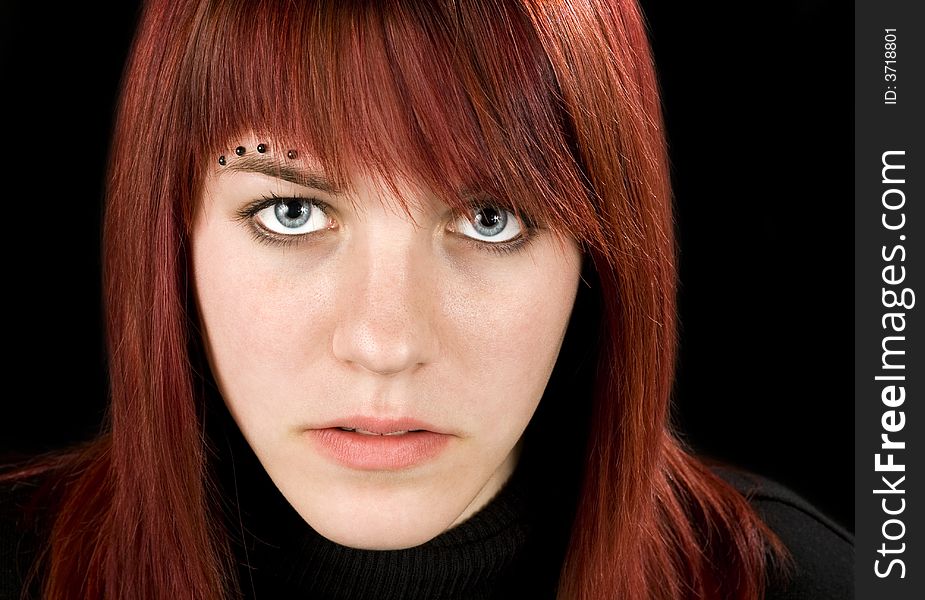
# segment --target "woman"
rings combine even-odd
[[[820,516],[769,483],[710,469],[684,451],[667,426],[675,346],[675,265],[667,169],[657,91],[641,16],[634,2],[540,3],[156,2],[146,5],[126,73],[111,156],[104,248],[111,405],[108,432],[94,443],[6,477],[18,517],[10,537],[36,550],[13,558],[34,570],[23,587],[49,598],[418,597],[689,598],[842,597],[850,544]]]

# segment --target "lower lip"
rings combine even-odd
[[[370,435],[345,431],[338,428],[312,429],[306,432],[324,454],[342,464],[355,469],[366,470],[400,470],[421,464],[436,457],[449,444],[450,436],[427,431],[410,432],[400,435]]]

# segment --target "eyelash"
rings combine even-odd
[[[306,201],[326,215],[328,215],[329,205],[317,199],[303,196],[278,196],[272,193],[268,196],[264,196],[236,211],[236,219],[246,225],[255,241],[271,246],[286,247],[297,244],[310,234],[294,235],[283,235],[272,232],[257,224],[254,218],[261,210],[277,204],[282,201],[291,200],[297,200]]]
[[[243,223],[250,231],[255,241],[271,246],[287,247],[301,242],[304,238],[318,232],[307,233],[300,235],[282,235],[271,232],[256,223],[254,217],[262,210],[286,200],[305,200],[328,216],[330,207],[327,203],[312,197],[296,196],[288,196],[282,197],[271,193],[243,207],[235,212],[236,220]],[[500,255],[509,255],[524,247],[532,238],[538,227],[529,219],[521,216],[522,231],[520,236],[504,242],[485,242],[463,235],[462,240],[477,249]],[[481,204],[474,204],[473,208],[481,207]]]
[[[525,245],[530,239],[530,232],[513,239],[503,242],[497,242],[493,243],[483,242],[464,236],[463,237],[465,242],[474,246],[478,249],[487,251],[501,256],[506,255],[513,254]],[[530,231],[525,225],[525,231]]]

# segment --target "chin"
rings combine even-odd
[[[468,511],[480,488],[479,481],[468,481],[464,479],[435,477],[397,485],[384,482],[332,481],[323,486],[295,486],[292,490],[280,485],[281,491],[299,515],[318,533],[335,543],[352,548],[376,550],[394,550],[408,548],[424,544],[457,524]]]
[[[389,550],[398,550],[410,548],[423,544],[437,537],[444,530],[438,530],[431,532],[423,532],[418,530],[406,531],[395,530],[391,531],[379,531],[368,534],[353,532],[332,531],[328,532],[321,531],[316,526],[315,530],[329,540],[340,545],[356,549],[384,551]]]
[[[413,507],[406,506],[397,511],[373,506],[364,511],[347,511],[353,514],[344,515],[341,510],[331,509],[301,515],[312,528],[327,539],[338,544],[352,548],[372,550],[396,550],[414,547],[425,543],[438,536],[452,526],[458,516],[457,511],[435,509],[432,503],[424,503]]]

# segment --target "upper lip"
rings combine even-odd
[[[405,431],[425,430],[435,433],[446,434],[447,432],[440,430],[435,426],[420,420],[412,418],[381,418],[359,415],[333,419],[326,423],[313,427],[314,429],[343,428],[358,429],[372,433],[383,434]]]

